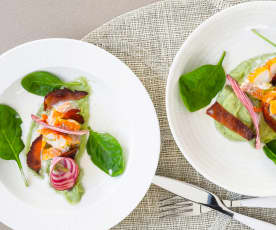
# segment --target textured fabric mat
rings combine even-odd
[[[148,91],[155,106],[159,119],[161,131],[161,139],[162,143],[160,159],[157,171],[157,175],[163,175],[193,183],[215,193],[224,199],[232,199],[241,198],[241,196],[227,191],[215,185],[198,174],[181,154],[172,137],[167,121],[165,107],[165,89],[169,68],[177,51],[187,37],[200,23],[219,11],[223,9],[245,1],[237,0],[168,0],[159,2],[153,4],[128,13],[118,17],[88,34],[83,40],[96,45],[108,51],[116,56],[129,66],[142,82]],[[152,185],[143,200],[133,212],[123,221],[112,229],[152,229],[156,230],[161,229],[181,230],[179,229],[200,230],[206,229],[213,230],[236,229],[250,229],[214,211],[199,216],[191,217],[186,217],[182,216],[178,217],[160,219],[158,215],[159,210],[157,202],[162,199],[172,196],[169,192]],[[236,210],[247,215],[271,222],[276,224],[276,211],[267,209],[251,209],[241,208]]]
[[[88,34],[83,40],[96,45],[104,49],[113,54],[129,66],[142,82],[148,91],[155,106],[159,119],[161,131],[161,139],[162,143],[160,159],[157,171],[157,175],[163,175],[193,183],[202,187],[215,193],[224,199],[232,199],[241,198],[241,196],[227,191],[215,185],[198,174],[181,154],[172,137],[167,120],[165,106],[165,89],[169,68],[178,49],[190,33],[203,21],[222,9],[223,9],[245,1],[237,0],[169,0],[162,1],[128,13],[114,19]],[[160,219],[158,215],[159,210],[157,202],[162,199],[172,196],[169,192],[152,185],[143,200],[133,212],[129,216],[113,229],[171,229],[175,230],[180,229],[187,229],[191,230],[200,229],[218,230],[231,229],[250,229],[214,211],[199,216],[191,217],[186,217],[182,216],[178,217]],[[276,211],[267,209],[253,209],[239,208],[238,212],[276,224]]]
[[[224,199],[235,199],[242,198],[242,196],[227,191],[215,185],[201,176],[193,168],[182,155],[174,141],[169,128],[166,115],[165,104],[165,91],[166,81],[170,66],[176,53],[186,38],[200,23],[219,11],[223,9],[246,1],[240,0],[168,0],[155,3],[120,16],[93,31],[83,38],[83,40],[96,45],[104,49],[113,54],[129,66],[142,82],[148,91],[155,106],[159,119],[161,131],[161,142],[162,142],[160,159],[157,171],[157,175],[163,175],[193,183],[215,193]],[[152,185],[143,200],[138,206],[129,216],[113,229],[155,229],[169,229],[176,230],[180,229],[199,230],[207,229],[212,230],[237,229],[250,229],[245,226],[213,211],[199,216],[191,217],[184,217],[184,216],[160,219],[158,214],[159,210],[157,201],[172,196],[169,192]],[[240,208],[235,211],[276,224],[276,210],[262,209],[252,209]]]

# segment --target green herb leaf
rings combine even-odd
[[[268,158],[271,159],[276,165],[276,156],[275,152],[274,152],[265,145],[263,148],[263,150]]]
[[[97,133],[90,129],[90,135],[87,144],[87,151],[91,158],[94,164],[106,173],[113,177],[120,175],[124,172],[125,167],[125,163],[123,153],[123,151],[119,143],[114,137],[107,133]]]
[[[21,153],[24,148],[24,144],[21,138],[22,134],[22,132],[21,125],[22,121],[17,112],[12,108],[6,105],[0,104],[0,156],[2,159],[9,160],[15,160],[17,164],[24,179],[25,185],[28,186],[28,183],[23,171],[21,162],[19,158],[19,154]]]
[[[82,84],[79,82],[69,82],[67,83],[63,81],[57,76],[49,72],[43,71],[36,71],[27,75],[22,79],[21,84],[24,89],[31,93],[41,96],[45,96],[50,92],[63,86],[68,87]]]
[[[50,92],[54,90],[63,86],[64,82],[62,81],[55,75],[45,71],[37,71],[29,74],[24,77],[21,82],[22,87],[29,92],[40,96],[45,96]]]
[[[276,153],[276,140],[273,140],[269,142],[265,145],[270,149],[270,150]]]
[[[263,147],[263,150],[269,159],[271,159],[276,165],[276,140],[273,140],[269,142]]]
[[[223,87],[225,83],[226,79],[225,72],[222,66],[223,61],[225,56],[225,52],[224,51],[217,65],[204,65],[196,69],[191,72],[181,75],[179,82],[179,86],[180,94],[184,104],[190,112],[196,111],[208,105],[211,101]]]

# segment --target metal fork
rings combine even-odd
[[[174,197],[167,198],[159,201],[160,214],[160,218],[178,216],[182,215],[186,216],[190,216],[199,215],[213,210],[203,205],[196,203],[190,201],[178,196],[172,196]],[[272,208],[276,208],[276,197],[269,197],[265,198],[256,198],[237,200],[223,200],[223,202],[226,206],[230,208],[239,207],[251,207]]]
[[[189,216],[199,215],[201,214],[213,210],[209,208],[182,198],[177,196],[172,196],[174,197],[167,198],[159,201],[158,205],[160,210],[159,215],[160,218],[173,217],[182,216],[180,215]]]

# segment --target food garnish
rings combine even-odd
[[[235,79],[233,79],[228,73],[227,78],[227,79],[230,84],[231,85],[234,92],[239,99],[248,111],[252,119],[253,123],[255,127],[256,133],[256,148],[259,149],[260,147],[260,139],[259,124],[259,120],[258,116],[254,110],[254,107],[252,103],[248,97],[241,89]]]
[[[86,147],[91,159],[98,167],[111,176],[117,176],[122,174],[125,168],[125,163],[122,149],[119,143],[114,137],[107,133],[102,134],[87,130],[89,118],[89,103],[88,96],[90,91],[90,87],[85,77],[80,77],[76,82],[65,82],[55,75],[45,71],[37,71],[29,74],[22,79],[21,84],[28,92],[38,95],[45,96],[43,105],[38,111],[37,115],[30,115],[33,121],[27,136],[26,148],[27,154],[27,166],[42,177],[45,172],[49,177],[51,186],[56,190],[63,194],[70,203],[76,203],[80,201],[84,191],[81,181],[81,169],[79,166],[81,157],[84,152]],[[0,105],[0,129],[6,129],[0,133],[0,157],[4,159],[15,159],[23,176],[22,167],[18,155],[24,147],[21,137],[22,132],[20,126],[22,122],[17,113],[11,108],[4,105]],[[85,135],[90,132],[89,144]],[[34,141],[30,144],[34,135],[35,137]],[[25,178],[26,186],[27,182]]]
[[[273,46],[276,47],[276,44],[266,37],[261,34],[255,29],[251,29],[251,31],[264,40]]]
[[[264,103],[263,101],[262,106],[262,108],[263,116],[268,125],[276,132],[276,120],[274,116],[273,118],[273,113],[271,113],[270,107],[272,106],[268,103]]]
[[[68,157],[74,159],[76,154],[78,150],[78,149],[79,148],[75,147],[71,149],[66,152],[63,153],[59,156],[64,157]]]
[[[254,138],[255,136],[254,132],[247,126],[244,124],[237,118],[229,112],[222,106],[217,102],[215,102],[211,107],[207,109],[206,113],[211,117],[225,126],[231,130],[237,133],[244,138],[248,140],[250,140]]]
[[[222,66],[223,61],[225,56],[225,52],[224,51],[217,65],[204,65],[196,69],[191,72],[181,75],[179,82],[179,86],[180,94],[184,104],[189,111],[192,112],[196,111],[210,104],[211,101],[223,87],[225,83],[226,79],[224,70]]]
[[[80,113],[80,110],[78,109],[72,109],[68,111],[64,114],[63,114],[62,118],[65,119],[71,119],[76,121],[81,124],[85,123],[84,122],[84,119],[82,115],[78,114]]]
[[[113,177],[121,175],[124,171],[125,167],[125,162],[122,148],[119,142],[114,137],[107,133],[98,133],[90,129],[90,135],[87,144],[86,148],[89,155],[94,164],[102,170],[109,175]]]
[[[77,180],[79,173],[79,168],[78,166],[73,159],[65,157],[54,157],[51,163],[50,170],[50,180],[51,184],[55,189],[60,191],[67,190],[71,189],[75,184]]]
[[[58,89],[62,87],[68,87],[82,84],[79,82],[65,82],[55,75],[46,71],[36,71],[27,75],[22,79],[21,84],[24,89],[33,94],[35,94],[41,96],[45,96],[50,92],[51,92],[56,89]]]
[[[79,100],[83,98],[88,95],[88,93],[84,91],[80,91],[74,90],[76,91],[72,91],[69,89],[65,88],[63,89],[58,89],[51,92],[46,95],[44,101],[44,110],[46,110],[51,109],[53,105],[57,104],[59,102],[64,101],[75,100]]]
[[[32,144],[30,150],[27,155],[27,163],[28,167],[32,169],[36,172],[39,172],[41,168],[41,160],[42,142],[42,135],[41,135],[35,139]]]
[[[31,117],[35,122],[44,127],[48,129],[54,130],[62,133],[74,135],[84,135],[89,133],[89,131],[87,130],[74,131],[66,129],[59,127],[55,127],[57,126],[50,125],[45,122],[39,117],[35,115],[32,114]]]
[[[15,160],[17,164],[24,181],[26,186],[28,186],[29,185],[26,177],[23,171],[22,165],[19,156],[25,146],[21,138],[22,134],[22,130],[21,127],[22,121],[19,115],[14,109],[7,105],[1,104],[0,105],[0,157],[5,160]]]
[[[263,150],[269,159],[272,160],[276,165],[276,140],[272,140],[263,147]]]
[[[36,115],[31,115],[33,121],[28,135],[27,146],[30,150],[27,156],[29,164],[27,165],[42,177],[45,172],[50,180],[52,187],[64,195],[67,201],[74,204],[80,201],[84,193],[84,189],[79,176],[80,169],[79,168],[80,160],[84,152],[87,139],[84,135],[90,132],[87,130],[89,118],[89,107],[88,92],[90,92],[90,86],[85,78],[81,77],[77,81],[60,84],[53,84],[52,90],[47,91],[44,101],[43,107],[41,107]],[[44,92],[44,86],[43,82],[46,78],[47,85],[48,73],[51,82],[59,82],[59,78],[47,72],[35,72],[25,81],[34,81],[38,80],[37,89]],[[39,137],[30,145],[31,139],[35,133],[39,133]],[[56,163],[53,159],[59,159],[60,161]],[[69,171],[73,168],[78,169],[74,171]],[[37,79],[42,73],[41,79]],[[49,166],[56,164],[52,168]],[[71,164],[75,167],[70,168]],[[66,178],[61,177],[65,175]],[[67,86],[70,88],[65,88]]]

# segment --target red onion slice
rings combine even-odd
[[[33,115],[31,115],[31,118],[37,123],[45,127],[46,128],[50,129],[63,133],[75,135],[84,135],[89,133],[89,131],[88,130],[72,131],[68,130],[53,126],[54,125],[50,125],[43,121],[37,116]]]
[[[79,173],[79,168],[78,166],[73,159],[64,157],[54,157],[51,163],[50,170],[50,179],[51,185],[57,190],[61,190],[59,191],[71,189],[75,184],[77,180]],[[56,169],[58,164],[60,164],[60,167],[64,169],[65,170],[57,169]]]
[[[254,107],[252,103],[248,97],[241,89],[236,81],[229,75],[227,75],[227,79],[231,86],[234,92],[239,99],[248,111],[252,119],[253,123],[255,127],[256,133],[256,149],[259,149],[260,147],[260,141],[259,122],[259,118],[257,114],[254,110]]]

